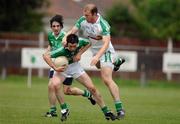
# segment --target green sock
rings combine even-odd
[[[115,103],[116,111],[119,112],[122,108],[122,102],[120,101],[116,101]]]
[[[104,114],[108,112],[109,112],[109,111],[107,106],[105,106],[102,108],[100,109],[102,110]]]
[[[84,94],[82,96],[90,98],[88,97],[91,97],[91,94],[88,90],[84,90]]]
[[[66,103],[60,105],[61,109],[67,109],[68,107]]]
[[[50,107],[49,113],[50,112],[56,112],[56,106],[54,106]]]

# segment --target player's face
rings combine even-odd
[[[55,35],[59,35],[61,28],[60,24],[57,22],[55,21],[53,22],[51,27],[53,32],[54,32]]]
[[[83,13],[85,17],[87,22],[90,23],[94,23],[94,17],[90,11],[86,10],[84,10]]]
[[[69,51],[75,51],[77,47],[77,44],[76,43],[72,44],[73,43],[68,43],[68,47],[67,45]]]

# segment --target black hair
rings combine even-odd
[[[55,21],[59,23],[62,28],[63,28],[63,16],[61,15],[55,15],[55,16],[51,18],[50,23],[50,24],[52,28],[52,23]]]
[[[91,10],[91,14],[93,15],[98,13],[98,10],[96,6],[94,6]]]
[[[70,43],[75,44],[73,43],[78,43],[79,41],[78,36],[75,34],[69,34],[67,37],[67,44]]]

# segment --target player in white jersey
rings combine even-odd
[[[74,34],[80,31],[82,32],[82,36],[88,38],[90,38],[89,39],[91,43],[91,48],[93,55],[93,57],[91,61],[91,66],[98,65],[100,65],[97,67],[101,69],[101,76],[104,83],[108,88],[114,100],[114,102],[116,109],[117,115],[117,119],[119,119],[125,116],[125,113],[122,107],[122,103],[120,99],[119,90],[119,88],[112,78],[112,74],[113,70],[116,71],[118,70],[120,65],[125,61],[124,59],[120,59],[116,57],[115,56],[115,51],[111,43],[110,28],[110,27],[107,21],[103,19],[103,18],[98,12],[98,11],[97,7],[93,4],[88,4],[84,7],[83,14],[83,15],[85,15],[78,19],[75,25],[67,34]],[[66,43],[66,37],[63,38],[63,43]]]

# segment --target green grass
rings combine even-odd
[[[117,120],[113,122],[105,120],[103,115],[101,111],[98,106],[92,106],[85,98],[72,96],[65,96],[65,100],[70,104],[70,115],[68,119],[64,124],[119,124],[117,123],[124,124],[179,124],[180,120],[180,84],[177,82],[155,81],[148,81],[148,85],[143,88],[139,86],[139,81],[135,80],[124,80],[116,79],[117,84],[120,86],[121,94],[122,101],[126,111],[126,117],[122,120]],[[36,77],[33,77],[32,82],[32,88],[27,88],[26,77],[18,76],[11,76],[4,80],[0,80],[0,124],[58,124],[62,123],[59,118],[46,118],[42,116],[48,109],[47,88],[48,79],[46,78],[40,79]],[[97,78],[93,78],[95,84],[100,91],[107,105],[114,111],[114,107],[112,99],[106,87],[102,84],[101,80]],[[76,82],[73,84],[78,87],[84,88]],[[57,109],[60,109],[59,105]]]

